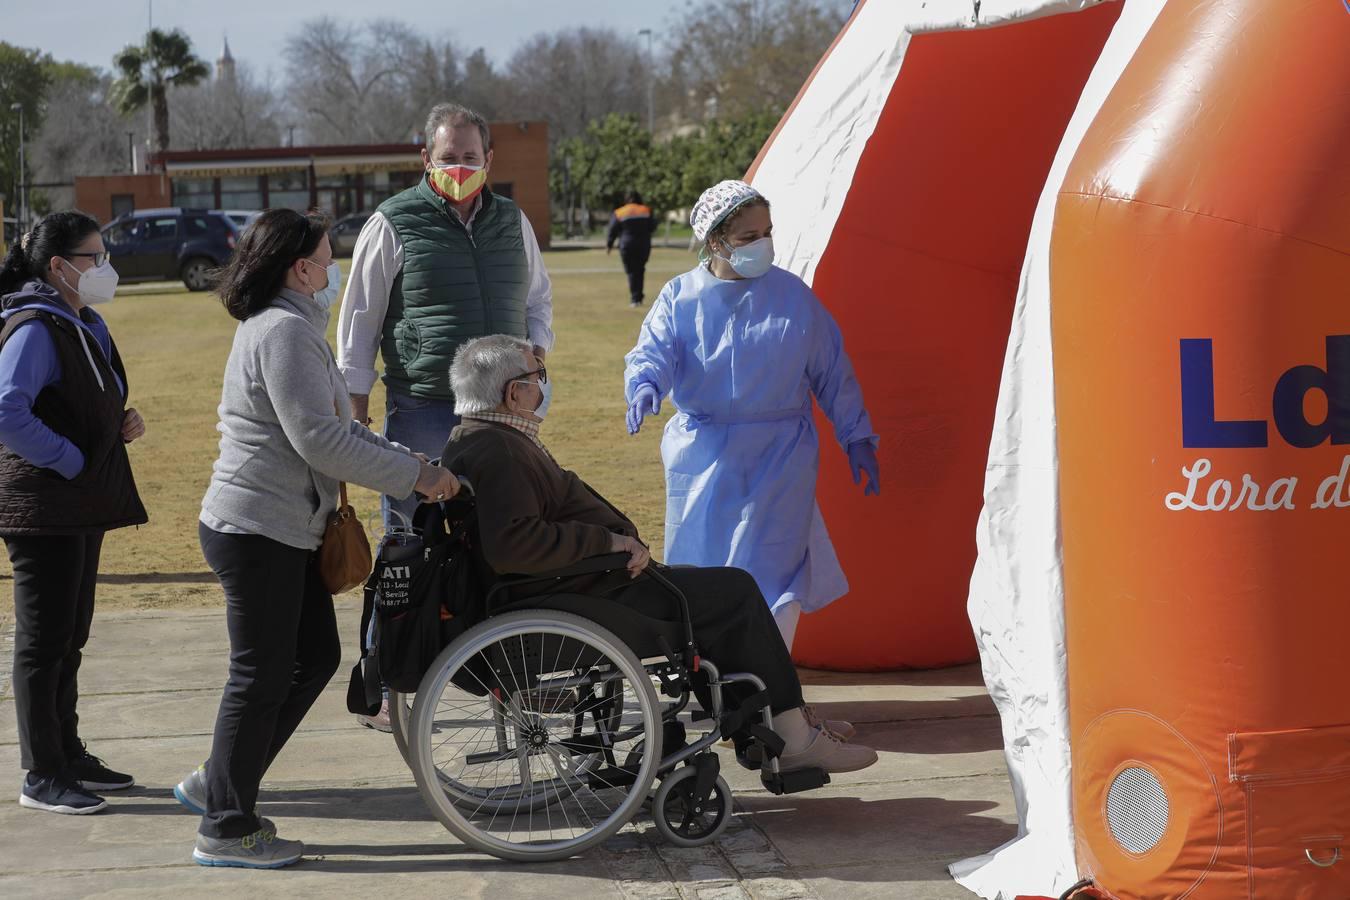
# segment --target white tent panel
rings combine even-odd
[[[1019,836],[991,853],[956,863],[949,868],[959,883],[985,897],[1009,900],[1018,894],[1059,895],[1077,880],[1072,819],[1062,563],[1060,554],[1057,439],[1051,335],[1050,244],[1057,196],[1069,166],[1091,124],[1167,0],[1128,0],[1088,81],[1058,151],[1035,214],[1007,348],[985,482],[985,503],[977,529],[979,555],[972,578],[968,607],[980,649],[985,680],[1001,715],[1007,760],[1019,811]]]
[[[752,182],[773,203],[777,262],[811,285],[814,272],[830,240],[858,164],[898,74],[910,39],[904,27],[914,2],[867,2],[854,16],[769,147]]]

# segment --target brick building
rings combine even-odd
[[[336,218],[374,208],[384,200],[418,181],[423,171],[419,144],[253,148],[206,151],[172,151],[151,159],[155,171],[150,174],[76,177],[76,206],[104,222],[133,209],[174,206],[204,209],[250,210],[277,207],[325,210]],[[546,124],[539,122],[491,123],[493,143],[492,189],[518,203],[532,223],[541,247],[548,248],[551,217],[548,184],[548,140]]]

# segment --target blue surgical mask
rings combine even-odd
[[[318,289],[312,297],[323,309],[329,309],[338,297],[341,281],[341,272],[337,262],[333,262],[326,269],[327,282],[325,287]],[[305,261],[317,266],[317,264],[307,259]]]
[[[767,273],[772,266],[774,257],[773,237],[767,236],[745,245],[732,248],[730,257],[723,257],[730,265],[735,272],[745,278],[757,278]]]

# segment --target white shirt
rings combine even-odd
[[[337,361],[352,394],[369,394],[376,380],[375,360],[380,344],[392,286],[403,265],[403,247],[393,226],[382,213],[376,212],[365,224],[356,242],[347,288],[340,310],[337,333]],[[551,285],[533,229],[522,211],[521,224],[529,281],[526,299],[527,336],[532,344],[550,352],[553,346]],[[471,234],[473,220],[481,207],[481,194],[464,225]]]

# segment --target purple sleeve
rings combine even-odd
[[[53,431],[33,414],[33,404],[43,388],[59,380],[60,368],[50,332],[38,322],[19,326],[0,349],[0,442],[34,466],[53,469],[68,480],[76,477],[84,467],[83,454],[71,441]]]

